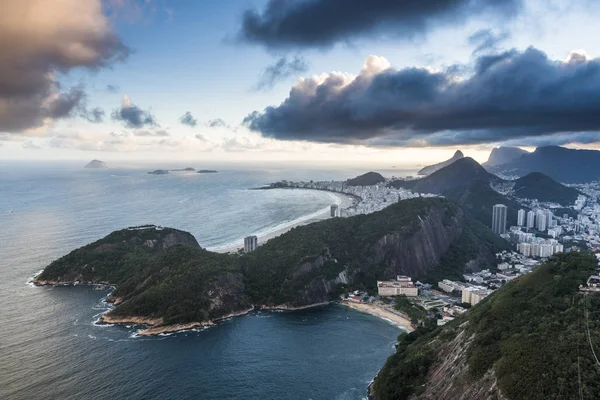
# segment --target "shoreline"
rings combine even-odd
[[[224,316],[210,320],[199,322],[192,322],[179,324],[161,325],[164,321],[162,317],[155,318],[131,316],[123,317],[112,317],[107,315],[110,309],[98,319],[98,324],[105,325],[144,325],[145,328],[135,333],[135,337],[154,336],[158,336],[162,334],[169,334],[188,331],[200,328],[204,329],[215,326],[219,323],[228,319],[247,315],[255,311],[282,312],[290,312],[328,305],[331,302],[321,302],[297,307],[293,307],[285,305],[252,307],[246,310],[241,311],[228,314]]]
[[[347,301],[340,301],[339,304],[353,309],[357,311],[372,315],[385,320],[391,323],[399,328],[410,332],[414,331],[410,320],[400,315],[378,306],[374,304],[358,303],[351,302]]]
[[[258,246],[261,246],[270,240],[287,232],[296,227],[305,225],[330,218],[330,208],[326,208],[305,216],[300,217],[295,220],[288,223],[278,224],[283,226],[278,229],[276,225],[273,230],[255,234],[258,238]],[[339,206],[340,210],[348,208],[355,204],[358,198],[354,196],[343,193],[317,189],[289,188],[280,188],[287,190],[313,190],[324,191],[330,193],[337,198],[335,203]],[[218,248],[207,248],[207,250],[219,253],[236,253],[239,249],[243,249],[243,238],[241,238],[237,241],[240,244],[232,245],[225,245],[228,247]],[[281,189],[279,188],[272,189],[264,189],[269,190]]]

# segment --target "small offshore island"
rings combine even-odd
[[[158,169],[153,171],[149,171],[148,174],[155,175],[165,175],[170,173],[171,172],[193,172],[202,174],[207,173],[215,173],[219,172],[215,170],[210,170],[204,169],[196,171],[196,169],[192,167],[185,167],[187,168],[179,169],[173,169],[169,170],[163,169]]]

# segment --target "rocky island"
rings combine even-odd
[[[103,168],[108,168],[108,164],[105,162],[95,159],[86,164],[84,168],[96,169]]]
[[[207,173],[216,173],[219,171],[213,170],[200,170],[196,171],[196,169],[192,167],[185,167],[187,168],[177,169],[173,169],[169,170],[163,169],[159,169],[152,171],[148,172],[148,174],[157,175],[163,175],[168,174],[171,172],[186,172]]]
[[[436,279],[452,270],[457,277],[467,269],[477,269],[491,267],[495,261],[494,253],[506,245],[486,227],[467,217],[460,207],[442,198],[423,198],[404,201],[372,214],[326,220],[299,227],[271,240],[253,252],[242,255],[216,253],[202,249],[192,234],[174,229],[146,226],[123,229],[76,250],[53,262],[34,280],[37,285],[61,285],[77,283],[107,283],[117,287],[108,299],[115,307],[101,318],[106,323],[139,323],[150,327],[144,334],[154,334],[213,324],[220,319],[258,309],[294,309],[325,303],[336,298],[350,285],[361,285],[375,291],[376,280],[401,274],[411,275],[417,279]]]

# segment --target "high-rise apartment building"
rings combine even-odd
[[[533,211],[529,211],[527,214],[527,228],[534,228],[535,224],[535,214]]]
[[[497,204],[493,206],[492,227],[492,232],[499,234],[506,234],[506,229],[507,207],[502,204]]]
[[[521,209],[518,211],[517,226],[523,226],[525,225],[525,221],[526,213],[524,209]]]

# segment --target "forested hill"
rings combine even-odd
[[[581,193],[575,189],[566,186],[539,172],[534,172],[515,180],[513,196],[520,198],[537,199],[544,202],[551,202],[561,204],[565,206],[572,205]]]
[[[167,228],[147,227],[143,229],[127,229],[115,232],[105,238],[76,250],[50,264],[36,280],[37,284],[54,284],[80,282],[108,282],[118,286],[113,295],[117,305],[108,316],[161,319],[164,324],[199,322],[217,319],[228,314],[246,310],[251,306],[291,308],[320,303],[336,296],[345,285],[375,289],[376,280],[406,274],[418,279],[461,276],[468,262],[469,268],[487,268],[495,261],[494,254],[505,244],[487,228],[467,218],[460,207],[442,198],[418,198],[397,203],[379,212],[347,218],[335,218],[295,228],[246,255],[234,255],[214,253],[200,248],[191,234]]]
[[[557,254],[536,270],[509,283],[485,299],[466,313],[442,327],[419,328],[416,332],[400,336],[396,354],[390,357],[374,382],[372,396],[378,400],[418,398],[423,399],[487,399],[530,400],[600,398],[599,365],[593,353],[600,354],[600,294],[585,295],[577,290],[596,269],[596,257],[588,253]]]

